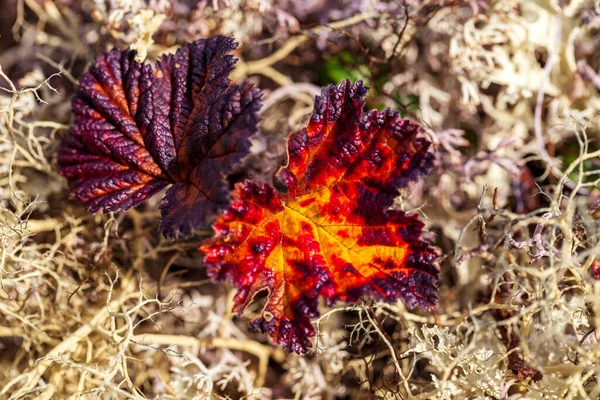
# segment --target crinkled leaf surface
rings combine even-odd
[[[418,306],[429,311],[437,302],[438,269],[435,264],[436,254],[428,244],[420,239],[423,225],[416,216],[390,209],[399,189],[429,169],[433,156],[427,152],[430,142],[416,137],[418,128],[389,110],[362,114],[367,89],[362,84],[346,81],[336,86],[328,86],[316,100],[314,112],[306,128],[292,134],[288,141],[288,166],[280,171],[280,176],[287,185],[289,194],[279,194],[270,185],[247,182],[236,186],[231,204],[214,226],[216,236],[204,242],[200,249],[206,254],[205,261],[213,278],[226,279],[238,287],[234,310],[241,314],[260,292],[266,292],[266,304],[252,325],[266,332],[289,351],[306,352],[311,346],[310,339],[315,333],[311,320],[319,315],[319,296],[331,305],[336,301],[355,302],[363,295],[390,302],[401,299],[410,307]]]
[[[163,217],[161,230],[166,237],[189,236],[195,228],[208,226],[207,221],[227,204],[229,192],[224,178],[249,150],[249,136],[257,130],[260,93],[249,83],[233,84],[228,77],[236,61],[229,53],[237,47],[231,38],[215,36],[183,46],[175,54],[163,56],[154,68],[134,61],[135,52],[113,51],[99,55],[88,72],[81,76],[79,90],[73,101],[74,122],[72,133],[61,148],[58,157],[60,171],[69,181],[75,198],[93,212],[126,210],[137,205],[166,186],[171,184],[160,206]]]

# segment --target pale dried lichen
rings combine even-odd
[[[151,1],[42,2],[22,0],[13,31],[18,42],[0,56],[0,376],[0,398],[208,398],[220,396],[262,398],[340,398],[365,395],[386,398],[464,398],[591,399],[599,397],[600,352],[595,330],[600,323],[600,281],[593,279],[599,247],[597,221],[587,213],[598,183],[597,152],[599,88],[595,86],[600,3],[574,0],[560,9],[556,1],[406,1],[410,18],[404,32],[404,3],[361,1],[338,9],[330,2],[315,0],[305,3],[309,17],[288,1],[220,0],[195,3]],[[235,79],[250,78],[266,91],[263,131],[246,166],[255,174],[268,180],[284,159],[284,137],[308,116],[314,94],[318,91],[320,60],[347,51],[356,55],[373,76],[370,106],[390,106],[421,120],[438,156],[433,180],[419,183],[404,193],[398,206],[423,212],[443,251],[441,300],[435,315],[378,303],[335,308],[320,320],[317,350],[307,357],[289,356],[229,313],[232,293],[225,287],[206,282],[196,249],[198,241],[173,243],[157,237],[158,203],[150,201],[137,210],[113,215],[90,215],[67,198],[66,187],[54,168],[56,147],[69,126],[69,101],[79,74],[95,53],[114,46],[147,49],[150,60],[186,40],[223,32],[243,40]],[[561,155],[549,154],[552,164],[529,188],[519,188],[521,174],[536,162],[543,171],[547,164],[535,131]],[[518,380],[508,363],[512,353],[545,375],[541,381]],[[540,198],[539,209],[529,214],[514,212],[516,203]],[[502,337],[503,330],[517,339],[517,347],[509,351]],[[545,80],[546,64],[554,53],[555,61]],[[567,158],[566,146],[576,154]]]

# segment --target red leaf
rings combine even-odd
[[[589,270],[592,277],[596,280],[600,280],[600,267],[597,260],[593,260]]]
[[[135,53],[115,50],[100,55],[88,72],[81,76],[79,90],[73,101],[74,123],[72,133],[59,152],[60,171],[69,181],[75,198],[93,212],[126,210],[137,205],[167,185],[172,184],[161,203],[163,218],[160,229],[165,236],[191,235],[195,228],[208,226],[208,220],[227,204],[229,192],[224,178],[248,152],[250,135],[256,131],[258,121],[257,112],[260,107],[260,93],[249,83],[233,84],[228,77],[236,60],[229,54],[236,46],[232,39],[220,35],[186,45],[173,54],[162,57],[153,72],[152,67],[134,62]]]
[[[236,186],[231,204],[214,226],[215,237],[204,242],[200,248],[213,279],[226,279],[239,288],[234,300],[234,310],[241,314],[260,292],[267,292],[266,304],[252,325],[266,332],[289,351],[306,352],[311,346],[310,339],[315,333],[311,320],[319,315],[319,296],[331,305],[337,301],[354,302],[367,295],[390,303],[400,298],[410,307],[419,306],[429,311],[437,302],[438,269],[435,264],[436,255],[431,247],[420,239],[423,225],[416,215],[406,215],[403,211],[389,209],[398,189],[430,168],[432,157],[427,151],[430,143],[416,137],[418,128],[389,110],[362,115],[363,99],[367,91],[360,82],[353,84],[346,81],[336,86],[328,86],[315,101],[315,109],[307,127],[291,135],[288,142],[289,165],[280,172],[289,189],[289,195],[279,194],[270,185],[247,182]]]

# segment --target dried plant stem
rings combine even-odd
[[[266,77],[272,79],[276,83],[282,87],[286,87],[294,84],[290,78],[276,70],[270,66],[266,66],[261,70],[260,74]],[[313,98],[305,93],[299,92],[297,95],[298,99],[302,101],[307,104],[312,105]]]
[[[370,315],[371,311],[367,308],[365,314],[370,323],[373,328],[379,335],[382,339],[388,348],[393,359],[394,364],[397,372],[401,379],[401,381],[408,396],[412,397],[412,393],[409,386],[408,379],[403,372],[395,349],[389,338],[383,331],[380,326],[379,320],[376,322]]]
[[[302,100],[308,97],[311,101],[306,103],[311,105],[313,96],[319,95],[321,91],[318,86],[308,83],[301,82],[299,83],[291,83],[284,85],[270,93],[268,97],[265,99],[261,113],[263,113],[271,107],[286,97],[293,97]]]
[[[78,85],[79,83],[77,79],[71,74],[71,72],[66,69],[65,69],[63,65],[56,62],[50,58],[42,54],[37,54],[36,57],[41,60],[45,62],[51,66],[55,68],[69,80],[74,85]]]
[[[265,74],[265,71],[273,73],[267,68],[284,59],[298,47],[310,39],[311,36],[317,35],[327,29],[333,30],[340,29],[357,24],[366,20],[377,16],[377,14],[368,13],[364,13],[344,20],[335,22],[330,24],[314,28],[305,33],[289,38],[283,46],[269,56],[258,60],[245,62],[240,61],[237,66],[236,70],[232,73],[231,78],[234,80],[240,80],[246,76],[256,74]]]
[[[317,35],[326,29],[337,30],[354,25],[370,18],[374,18],[377,14],[365,13],[340,21],[335,22],[324,26],[319,26],[297,36],[292,37],[286,41],[284,45],[272,54],[259,60],[245,62],[239,59],[236,69],[231,75],[231,79],[235,81],[241,80],[245,77],[251,75],[259,74],[271,79],[281,87],[285,87],[294,84],[290,78],[276,70],[273,65],[283,60],[298,47],[310,39],[311,36]],[[312,105],[313,97],[307,93],[299,92],[294,95],[306,104]]]
[[[52,218],[48,219],[38,220],[30,220],[32,219],[27,220],[26,224],[28,231],[33,234],[43,232],[52,231],[61,226],[61,222],[59,220]]]

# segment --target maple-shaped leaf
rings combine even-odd
[[[418,127],[388,110],[363,113],[364,100],[367,90],[361,83],[346,82],[325,88],[315,102],[314,111],[306,127],[292,134],[288,140],[288,165],[279,172],[288,189],[288,194],[278,194],[272,186],[248,181],[236,186],[230,206],[213,225],[215,236],[201,244],[209,274],[216,279],[226,279],[239,288],[234,300],[234,310],[240,314],[261,292],[266,293],[266,304],[252,325],[266,332],[289,351],[306,352],[315,333],[311,320],[319,315],[319,297],[331,305],[337,301],[354,302],[365,296],[389,302],[401,299],[410,307],[418,306],[429,311],[437,302],[438,269],[434,250],[420,238],[423,226],[418,217],[390,208],[399,189],[428,170],[432,162],[428,141],[417,137]]]
[[[59,151],[58,160],[61,174],[69,180],[75,198],[91,211],[118,211],[134,207],[166,186],[171,184],[160,206],[163,217],[160,230],[166,237],[189,236],[195,228],[209,226],[208,220],[228,204],[229,191],[224,178],[249,150],[249,137],[257,130],[257,112],[261,105],[261,94],[251,83],[233,84],[228,77],[236,61],[229,53],[237,47],[229,37],[215,36],[183,46],[175,54],[163,56],[154,67],[134,62],[135,53],[115,50],[99,55],[88,72],[82,75],[78,92],[73,100],[74,125],[71,133]]]

